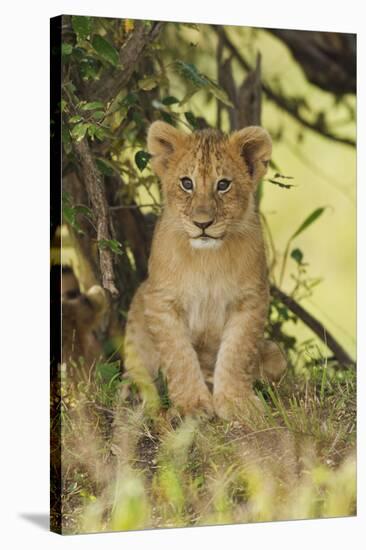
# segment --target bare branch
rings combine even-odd
[[[111,240],[111,232],[109,212],[103,186],[103,181],[101,175],[97,169],[86,138],[73,144],[75,151],[79,158],[83,174],[84,182],[93,211],[97,221],[97,240]],[[115,282],[113,263],[113,254],[111,250],[104,248],[99,250],[99,260],[103,287],[109,291],[114,297],[119,295]]]
[[[344,33],[294,30],[266,29],[270,33],[277,37],[287,45],[296,61],[300,64],[308,80],[322,89],[338,95],[356,94],[356,35]]]
[[[272,90],[269,85],[262,82],[262,89],[268,99],[272,101],[296,120],[304,126],[333,141],[354,147],[356,146],[355,141],[350,138],[335,135],[322,125],[316,122],[312,122],[303,117],[300,112],[298,107],[286,97],[280,95]],[[215,25],[211,25],[228,49],[245,71],[251,71],[254,69],[250,64],[237,49],[228,37],[223,27]]]
[[[296,301],[282,291],[275,285],[271,285],[271,294],[274,298],[278,299],[300,319],[307,326],[320,338],[333,353],[337,361],[342,365],[346,365],[355,366],[355,362],[333,336],[324,326],[323,324],[316,319]]]

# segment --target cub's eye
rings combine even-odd
[[[231,180],[226,179],[222,179],[218,181],[217,186],[217,191],[221,192],[225,192],[228,191],[231,185]]]
[[[193,190],[193,182],[190,178],[186,177],[182,177],[180,180],[181,184],[181,186],[185,191],[190,192]]]

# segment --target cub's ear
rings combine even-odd
[[[235,154],[240,155],[246,164],[248,172],[253,184],[257,184],[259,181],[266,173],[271,156],[272,148],[272,142],[269,133],[261,127],[255,126],[249,126],[233,133],[230,138],[230,143]]]
[[[169,159],[180,147],[184,146],[188,136],[171,125],[162,121],[155,121],[150,127],[148,132],[147,141],[148,152],[152,155],[152,166],[157,175],[161,175],[166,169],[169,163]]]

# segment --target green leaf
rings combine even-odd
[[[135,158],[135,162],[140,171],[142,172],[147,165],[149,160],[151,156],[148,152],[141,150],[136,153]]]
[[[226,93],[218,84],[204,74],[200,73],[194,64],[184,62],[179,59],[172,64],[176,72],[188,82],[188,89],[187,93],[180,103],[183,104],[195,94],[200,89],[205,89],[213,94],[218,99],[226,105],[232,107],[233,105]]]
[[[106,132],[104,128],[100,127],[99,127],[95,130],[94,134],[95,136],[98,140],[102,141],[104,140],[106,136]]]
[[[70,80],[64,84],[64,88],[70,92],[72,94],[76,91],[76,87],[72,81]]]
[[[181,76],[187,80],[192,84],[198,88],[203,88],[207,83],[207,78],[197,70],[197,67],[191,63],[187,63],[178,59],[174,64],[175,69]]]
[[[88,124],[88,134],[93,141],[94,141],[94,137],[101,141],[105,140],[106,134],[106,130],[104,127],[98,126],[95,124],[92,123]]]
[[[135,123],[137,127],[143,127],[145,123],[145,121],[141,114],[141,113],[136,110],[137,111],[133,111],[132,115],[132,119]]]
[[[79,215],[83,215],[93,219],[93,213],[90,208],[84,205],[71,206],[69,196],[64,193],[63,192],[62,201],[62,208],[63,216],[66,222],[70,225],[80,234],[84,233],[81,228],[78,222],[77,217]]]
[[[197,129],[199,126],[199,125],[196,118],[193,113],[189,111],[190,112],[185,112],[184,115],[187,121],[193,128],[193,129]]]
[[[118,361],[108,363],[96,363],[96,375],[100,377],[104,382],[108,383],[112,381],[112,380],[120,375],[120,362]]]
[[[117,167],[113,165],[113,163],[103,158],[96,158],[95,160],[97,167],[103,175],[110,176],[112,176],[115,172],[119,173]]]
[[[294,179],[294,177],[292,176],[287,176],[280,173],[276,172],[273,177],[276,179],[280,178],[281,179]]]
[[[66,43],[62,43],[61,48],[61,55],[63,56],[67,56],[71,55],[73,48],[74,47],[70,44]]]
[[[96,52],[105,60],[115,67],[118,65],[119,58],[117,50],[106,40],[100,35],[95,35],[92,42],[92,45]]]
[[[77,35],[78,39],[86,39],[91,35],[93,25],[93,21],[91,17],[85,16],[72,16],[71,20],[73,29]]]
[[[72,226],[75,218],[74,214],[74,210],[72,207],[64,205],[63,208],[63,215],[67,223],[68,222]]]
[[[88,207],[84,205],[78,205],[74,207],[75,214],[81,214],[90,218],[93,218],[93,214],[92,210]]]
[[[125,107],[129,107],[137,103],[139,99],[137,94],[131,92],[127,94],[120,103],[121,105]]]
[[[109,249],[110,250],[114,253],[118,255],[122,255],[123,254],[122,247],[121,243],[118,241],[114,239],[102,239],[98,241],[98,245],[101,250]]]
[[[95,111],[92,115],[93,120],[99,121],[103,119],[105,115],[103,111]]]
[[[66,191],[62,191],[62,202],[69,205],[71,201],[71,197],[70,193]]]
[[[208,81],[208,87],[210,92],[219,100],[226,105],[230,107],[234,107],[233,103],[230,100],[225,90],[223,89],[216,83],[212,80],[207,77],[206,77]]]
[[[315,209],[304,221],[295,232],[290,239],[291,240],[298,236],[300,234],[318,219],[323,213],[326,208],[327,207],[322,207]]]
[[[95,124],[90,124],[88,125],[88,129],[87,131],[90,138],[94,141],[95,134],[98,128]]]
[[[298,248],[294,248],[291,253],[291,257],[299,264],[301,264],[303,259],[303,252]]]
[[[70,206],[66,204],[67,205],[63,205],[62,211],[64,219],[68,224],[74,228],[77,233],[82,234],[83,234],[83,232],[76,218],[77,213],[74,207]]]
[[[101,62],[95,57],[89,56],[85,56],[80,60],[79,65],[80,75],[83,80],[87,80],[96,79],[101,66]]]
[[[83,120],[83,119],[80,115],[76,115],[71,117],[70,116],[69,123],[77,123]]]
[[[274,179],[269,178],[268,181],[273,184],[279,186],[281,188],[289,189],[296,186],[290,184],[286,184],[282,182],[278,181]]]
[[[168,106],[179,103],[179,101],[176,97],[172,96],[166,96],[161,102],[162,104]]]
[[[82,140],[85,136],[86,132],[88,128],[88,124],[84,123],[77,123],[72,129],[70,133],[71,133],[72,138],[78,142]]]
[[[62,142],[64,150],[66,154],[70,154],[72,150],[72,144],[69,129],[64,125],[63,124],[62,131]]]
[[[105,105],[100,101],[93,101],[95,102],[90,102],[83,104],[80,105],[81,109],[84,110],[91,110],[104,109],[105,107]]]
[[[207,81],[206,77],[199,72],[194,64],[184,62],[180,60],[176,60],[173,64],[175,69],[183,78],[191,83],[194,87],[199,88],[205,87],[207,85]]]
[[[163,111],[161,113],[161,118],[166,122],[172,125],[173,126],[175,126],[174,120],[172,116],[168,113]]]

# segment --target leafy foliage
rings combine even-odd
[[[108,62],[116,68],[119,59],[117,50],[106,40],[100,35],[95,35],[92,41],[92,46],[97,54],[101,57],[100,58]]]
[[[176,60],[173,64],[173,68],[183,79],[187,85],[187,93],[181,101],[181,105],[185,103],[196,93],[200,90],[205,90],[209,92],[220,101],[226,105],[226,106],[233,107],[232,103],[229,99],[226,92],[211,79],[207,76],[199,72],[195,64],[187,63],[181,60]]]
[[[62,206],[63,204],[62,212],[65,223],[66,221],[78,234],[82,235],[83,231],[81,228],[78,220],[79,216],[85,216],[93,220],[93,214],[91,210],[87,206],[83,205],[77,205],[73,206],[71,203],[71,199],[69,195],[64,191],[62,199]]]
[[[89,38],[92,32],[93,26],[93,18],[86,16],[72,16],[71,20],[73,29],[75,32],[79,41]]]
[[[123,254],[122,247],[121,243],[114,239],[101,239],[98,241],[98,245],[101,250],[109,249],[110,250],[114,253],[118,255],[122,255]]]

